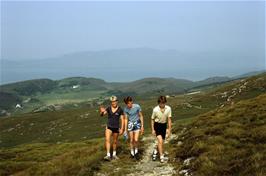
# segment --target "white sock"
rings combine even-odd
[[[134,149],[131,149],[131,155],[135,156],[133,155],[136,155],[134,153]]]
[[[135,148],[135,154],[139,153],[138,152],[138,148]]]
[[[113,156],[116,156],[116,151],[113,151]]]
[[[164,155],[162,155],[161,154],[160,159],[163,159],[164,157]]]
[[[157,153],[157,148],[156,150],[155,148],[153,153],[156,155]]]
[[[107,156],[111,157],[109,156],[111,156],[110,152],[107,152]]]

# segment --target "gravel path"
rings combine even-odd
[[[129,176],[140,176],[138,175],[147,176],[161,176],[161,175],[165,176],[169,176],[176,175],[176,173],[173,166],[169,163],[160,163],[160,161],[152,161],[151,156],[152,152],[156,145],[156,138],[153,136],[147,136],[149,137],[144,137],[142,140],[144,141],[145,147],[146,150],[144,152],[142,160],[141,160],[133,167],[132,172],[132,173],[126,175]],[[176,136],[172,134],[171,137],[171,139],[175,137]]]

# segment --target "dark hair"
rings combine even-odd
[[[158,99],[158,104],[162,103],[166,103],[167,101],[165,96],[160,96]]]
[[[124,98],[125,105],[126,104],[128,104],[128,102],[132,102],[133,101],[132,97],[128,96]]]

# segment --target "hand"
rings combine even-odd
[[[123,135],[127,135],[128,137],[128,133],[129,132],[125,131],[124,130]]]
[[[124,131],[123,135],[124,141],[127,141],[128,139],[128,135],[127,131]]]
[[[171,130],[167,129],[166,132],[167,135],[165,136],[168,138],[170,138],[171,134]]]
[[[124,131],[125,130],[119,129],[119,135],[122,135]]]
[[[144,133],[144,127],[141,127],[141,135],[145,134]]]
[[[156,134],[155,130],[152,130],[152,135],[156,136]]]
[[[102,113],[106,111],[104,110],[106,110],[104,106],[100,106],[100,112]]]

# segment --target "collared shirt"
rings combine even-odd
[[[156,106],[153,110],[153,112],[151,118],[152,119],[156,122],[159,123],[166,123],[168,118],[173,116],[172,115],[171,107],[166,105],[165,104],[164,111],[162,112],[160,107],[158,106],[160,105]]]

